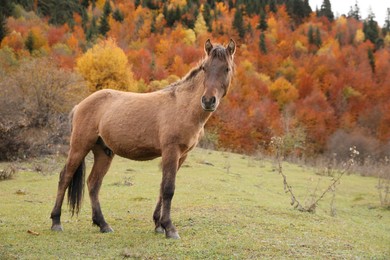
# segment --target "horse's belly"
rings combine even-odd
[[[123,149],[117,149],[119,150],[114,152],[121,157],[129,158],[128,159],[140,161],[151,160],[161,156],[161,150],[155,148],[149,147],[133,147],[135,148]]]

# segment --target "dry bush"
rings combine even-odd
[[[0,160],[9,160],[50,153],[57,151],[59,146],[67,142],[67,137],[69,133],[68,114],[71,109],[80,99],[86,95],[86,87],[80,76],[75,73],[60,69],[50,60],[45,58],[23,61],[20,66],[6,76],[0,79]]]
[[[356,159],[360,164],[364,162],[365,158],[371,157],[372,158],[377,158],[379,155],[378,150],[379,152],[380,145],[379,141],[373,137],[359,130],[355,130],[350,133],[343,130],[338,130],[328,139],[327,149],[328,153],[336,157],[339,162],[348,160],[350,153],[350,148],[354,146],[359,153]]]
[[[11,165],[9,166],[4,169],[0,169],[0,181],[5,180],[12,179],[15,174],[16,174],[17,170],[15,166],[13,165]]]

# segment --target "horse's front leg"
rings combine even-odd
[[[155,225],[155,232],[158,233],[164,233],[165,231],[160,222],[161,218],[162,204],[162,193],[160,190],[160,193],[156,206],[153,216],[153,218]],[[187,157],[187,154],[183,154],[179,160],[179,162],[177,170],[178,171],[183,163]]]
[[[180,151],[178,147],[173,145],[163,150],[162,159],[162,181],[161,183],[159,200],[157,204],[154,216],[156,227],[156,231],[160,231],[165,230],[166,237],[169,238],[179,239],[180,237],[176,229],[171,220],[170,212],[171,210],[171,202],[174,194],[175,188],[176,173],[179,167],[180,155]],[[158,216],[158,212],[160,212],[160,217],[157,221]]]

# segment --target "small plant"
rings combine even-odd
[[[4,169],[0,169],[0,181],[10,179],[12,179],[15,174],[17,171],[15,166],[11,165]]]
[[[381,170],[379,171],[378,178],[378,183],[376,187],[378,191],[379,195],[379,198],[381,206],[390,209],[390,177],[386,167],[381,167]],[[385,159],[384,166],[388,166],[390,161],[390,160],[386,155]]]
[[[284,143],[283,138],[279,137],[273,137],[270,144],[273,149],[275,153],[276,164],[276,168],[277,172],[281,175],[283,179],[284,191],[290,194],[291,200],[291,205],[300,211],[305,212],[315,213],[317,207],[319,202],[324,198],[327,193],[332,192],[333,194],[331,202],[331,215],[334,216],[336,211],[334,205],[336,187],[340,182],[341,177],[346,173],[350,171],[351,167],[354,165],[356,156],[359,156],[359,151],[357,151],[355,146],[350,148],[350,157],[348,161],[343,164],[343,169],[339,172],[338,176],[333,176],[331,182],[327,188],[316,198],[315,195],[317,188],[316,188],[314,193],[314,197],[309,204],[305,206],[298,200],[293,191],[292,186],[288,184],[287,177],[283,171],[282,162],[284,159],[283,155],[284,153]]]

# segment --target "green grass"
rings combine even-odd
[[[97,227],[92,226],[90,203],[86,196],[79,216],[71,218],[64,204],[62,221],[65,232],[50,232],[51,221],[49,217],[55,198],[59,171],[65,159],[43,159],[30,163],[22,163],[17,167],[22,168],[14,179],[0,182],[0,259],[119,259],[123,258],[138,259],[245,259],[274,258],[343,259],[359,258],[390,259],[390,211],[380,207],[376,187],[377,179],[353,175],[344,176],[337,188],[334,205],[337,213],[335,217],[330,216],[330,193],[321,201],[315,214],[299,212],[290,206],[290,199],[283,189],[282,179],[272,167],[272,162],[265,160],[256,160],[241,155],[194,149],[177,176],[176,191],[173,201],[172,217],[182,239],[177,241],[166,239],[163,235],[154,233],[152,215],[158,193],[161,176],[158,160],[147,162],[136,162],[116,157],[104,181],[100,196],[103,213],[115,232],[110,234],[101,234]],[[312,169],[285,163],[284,171],[297,196],[302,202],[309,198],[318,184],[317,194],[329,184],[330,178],[317,176]],[[50,174],[37,173],[31,170],[37,166],[50,170]],[[28,229],[40,235],[28,234]],[[87,166],[91,167],[91,160],[87,159]]]

